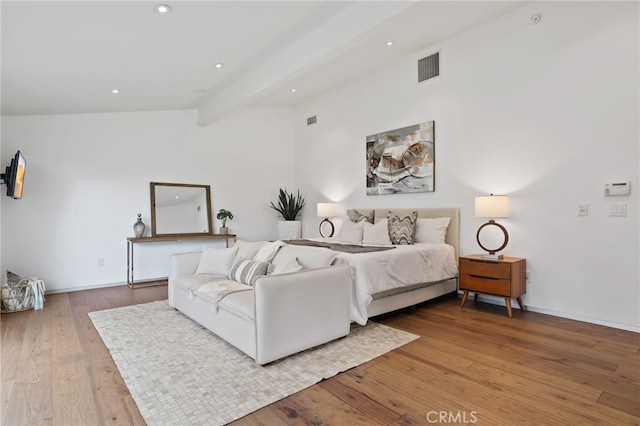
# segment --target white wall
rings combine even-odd
[[[211,185],[213,212],[223,207],[234,213],[234,219],[226,225],[243,240],[273,239],[277,237],[277,215],[268,207],[268,202],[276,198],[279,186],[293,186],[293,134],[292,111],[285,109],[242,109],[206,128],[197,127],[195,111],[180,111],[44,116],[2,117],[2,165],[20,148],[27,159],[24,197],[20,200],[2,198],[2,268],[21,274],[41,277],[49,290],[75,289],[126,282],[126,238],[132,236],[137,213],[141,212],[147,228],[145,235],[150,235],[150,204],[149,181]],[[202,244],[180,243],[135,245],[135,279],[163,277],[167,275],[170,252],[201,249]],[[104,259],[104,267],[98,266],[98,259]],[[214,229],[222,224],[214,219]],[[208,245],[222,245],[219,240]]]
[[[639,7],[638,3],[547,2],[529,4],[511,13],[373,73],[298,108],[296,122],[295,177],[310,205],[323,201],[339,201],[346,207],[419,207],[458,206],[461,210],[461,253],[479,253],[474,233],[484,220],[474,217],[474,196],[492,193],[511,195],[511,217],[500,221],[511,233],[506,255],[526,258],[532,278],[523,301],[531,309],[640,331],[639,212]],[[432,193],[365,196],[365,136],[429,120],[436,120],[436,191]],[[440,50],[441,77],[416,85],[416,60]],[[626,197],[603,197],[603,184],[611,180],[631,180],[632,194]],[[320,219],[308,208],[303,218],[305,236],[317,236]],[[610,202],[627,202],[628,217],[607,217]],[[589,203],[589,217],[577,217],[578,203]],[[542,20],[536,27],[528,24],[532,13],[542,13]],[[307,127],[305,118],[317,114],[318,124]]]

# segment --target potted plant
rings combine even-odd
[[[305,205],[305,200],[298,190],[296,194],[290,193],[285,189],[279,189],[279,195],[277,204],[271,202],[269,207],[275,210],[283,217],[284,221],[279,223],[279,233],[280,239],[293,239],[301,237],[301,222],[296,220],[302,209]]]
[[[222,220],[222,226],[220,229],[220,234],[226,234],[228,233],[228,229],[226,226],[226,222],[227,220],[231,220],[234,218],[233,214],[229,211],[225,209],[220,209],[217,214],[217,219]]]

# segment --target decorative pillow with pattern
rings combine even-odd
[[[365,220],[369,223],[374,224],[375,214],[375,210],[371,210],[367,212],[364,214],[360,212],[354,209],[347,212],[350,221],[357,223],[363,220]]]
[[[388,223],[389,237],[392,244],[399,245],[414,244],[414,238],[418,214],[418,212],[414,211],[409,216],[400,217],[390,212],[388,216]]]
[[[23,278],[20,276],[10,271],[7,271],[7,283],[9,287],[14,287],[18,285]]]
[[[237,282],[253,286],[255,280],[259,277],[267,274],[268,267],[269,263],[242,258],[234,263],[229,273],[228,278]]]

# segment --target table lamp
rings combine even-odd
[[[508,240],[508,233],[505,227],[497,223],[494,219],[508,217],[509,213],[509,197],[491,194],[488,196],[479,196],[475,198],[475,217],[491,218],[477,230],[476,238],[479,246],[489,253],[481,255],[483,259],[497,259],[504,258],[502,254],[495,254],[502,250],[507,246]],[[504,237],[504,241],[501,246],[495,249],[488,248],[483,245],[480,240],[480,234],[482,229],[490,225],[495,226],[502,230]]]
[[[333,236],[335,229],[333,223],[329,219],[329,217],[335,217],[339,215],[340,211],[340,206],[335,203],[317,203],[317,216],[324,218],[319,226],[319,233],[323,238],[327,238]],[[329,228],[329,232],[325,235],[323,227],[326,223]]]

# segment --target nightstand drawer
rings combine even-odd
[[[488,261],[467,259],[465,258],[461,258],[459,264],[459,270],[461,274],[466,274],[471,275],[509,280],[511,279],[511,265],[507,263],[501,263]]]
[[[511,296],[511,280],[488,278],[476,275],[460,274],[460,284],[459,286],[460,290],[464,290],[504,296]]]

